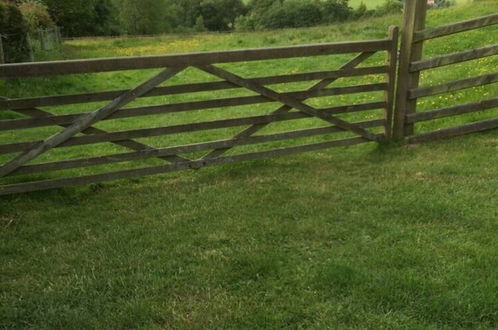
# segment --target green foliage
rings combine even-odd
[[[26,22],[31,33],[35,33],[39,28],[45,29],[53,27],[55,25],[48,11],[47,6],[40,1],[36,0],[27,0],[22,2],[18,6]]]
[[[245,7],[242,0],[203,0],[200,4],[200,14],[204,21],[204,25],[208,30],[215,31],[225,31],[233,29],[235,21],[237,17],[245,14]]]
[[[119,16],[123,33],[134,35],[154,34],[161,32],[165,17],[164,17],[167,10],[165,1],[159,0],[143,0],[139,1],[133,0],[118,0],[119,12]]]
[[[0,2],[0,33],[3,37],[3,44],[5,60],[8,63],[21,62],[29,59],[29,50],[27,38],[28,26],[20,10],[14,5]]]
[[[353,13],[352,9],[348,6],[348,0],[324,0],[321,4],[322,9],[323,21],[327,23],[331,23],[344,21],[349,19],[353,17]]]
[[[320,5],[318,1],[314,0],[288,0],[284,2],[283,8],[288,21],[287,27],[306,27],[313,26],[319,24],[322,20],[322,15]]]
[[[325,23],[329,23],[348,20],[352,15],[352,10],[348,5],[348,0],[327,0],[323,1],[313,0],[276,0],[272,1],[268,0],[252,1],[249,5],[250,18],[237,20],[237,27],[243,30],[260,29],[269,29],[299,27],[307,27]]]
[[[452,0],[435,0],[434,4],[432,4],[429,6],[430,8],[435,9],[446,8],[451,6],[455,4],[456,3]]]
[[[385,2],[380,6],[376,9],[375,15],[379,16],[391,14],[401,14],[403,11],[403,7],[404,7],[403,3],[398,0],[385,0]]]
[[[79,0],[42,0],[48,5],[49,11],[57,24],[63,28],[63,33],[70,36],[84,36],[93,35],[112,34],[114,32],[112,21],[112,5],[110,0],[87,0],[83,1]]]

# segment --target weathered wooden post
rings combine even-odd
[[[3,44],[3,35],[0,34],[0,64],[4,64],[5,62],[5,58]]]
[[[28,46],[30,62],[34,62],[34,54],[33,45],[30,34],[28,32],[26,35],[26,39]]]
[[[43,29],[39,29],[38,31],[40,42],[40,47],[42,51],[45,51],[46,49],[45,38],[45,34]]]
[[[416,112],[417,99],[410,100],[408,97],[409,90],[417,88],[419,84],[420,72],[411,72],[410,67],[411,63],[422,59],[423,41],[414,40],[414,33],[425,28],[427,8],[427,0],[410,0],[405,2],[404,17],[399,65],[398,81],[397,85],[396,102],[394,121],[394,138],[398,140],[402,139],[407,135],[413,134],[414,125],[405,123],[406,115]]]
[[[391,26],[389,29],[389,38],[392,42],[391,46],[387,53],[387,64],[389,69],[386,75],[388,85],[386,93],[386,100],[387,106],[385,110],[385,116],[386,120],[385,127],[385,136],[388,141],[392,139],[393,111],[394,107],[396,84],[396,79],[398,56],[399,30],[398,26]]]
[[[57,26],[53,29],[55,30],[56,39],[58,44],[62,44],[62,38],[61,31],[59,26]]]

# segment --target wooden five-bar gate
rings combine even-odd
[[[287,47],[171,55],[15,64],[0,66],[0,78],[15,78],[21,81],[26,78],[136,70],[163,69],[148,80],[129,90],[95,91],[90,93],[10,99],[0,98],[0,118],[10,118],[0,120],[0,136],[10,136],[10,142],[0,144],[0,195],[63,187],[203,167],[369,142],[378,142],[392,139],[415,143],[498,128],[498,117],[451,127],[440,127],[428,132],[418,132],[417,123],[498,108],[497,96],[473,102],[417,112],[417,100],[498,82],[498,72],[427,86],[421,84],[421,72],[498,54],[498,44],[424,59],[422,55],[425,41],[498,24],[498,13],[457,23],[426,29],[427,0],[406,1],[401,48],[398,48],[398,29],[392,26],[386,39]],[[317,61],[325,56],[343,56],[352,54],[341,66],[319,71],[297,73],[290,67],[281,75],[246,77],[226,68],[226,64],[241,66],[251,63],[273,66],[268,61],[295,58],[311,58]],[[183,138],[154,141],[165,136],[188,135],[230,129],[230,138],[212,139],[209,134],[200,136],[202,140],[194,143],[183,143]],[[175,78],[193,68],[218,80],[214,81],[174,84]],[[276,104],[270,111],[251,116],[243,111],[234,117],[229,110],[238,107],[248,106],[252,109],[267,103]],[[139,124],[142,117],[161,116],[157,122],[148,120],[139,128],[119,130],[130,125],[105,126],[101,124],[127,119]],[[117,146],[113,152],[97,155],[74,152],[74,148],[98,148],[103,144]],[[97,102],[109,102],[84,112],[59,112],[55,109]],[[331,85],[336,82],[361,77],[381,75],[385,79],[372,79],[369,84]],[[314,99],[346,97],[351,94],[358,94],[345,103],[324,101],[325,107],[313,106]],[[25,130],[50,128],[60,129],[34,140]],[[187,122],[162,125],[164,119],[179,113],[187,113]],[[236,95],[228,98],[216,96],[215,91],[249,91],[251,95]],[[181,95],[187,99],[193,94],[202,96],[200,100],[177,103],[166,97]],[[211,120],[195,115],[211,109],[222,110],[221,115]],[[379,100],[360,103],[361,96],[371,92],[383,94]],[[271,125],[293,122],[286,130],[269,133],[266,129]],[[297,90],[279,89],[275,87],[304,82],[309,84]],[[64,152],[52,158],[51,152],[66,148],[73,150],[66,159]],[[152,105],[140,101],[159,97],[163,103]],[[375,53],[387,54],[375,63],[369,64]],[[2,112],[15,112],[17,117],[1,117]],[[286,142],[285,146],[265,148],[268,144]],[[234,153],[235,149],[253,146],[250,150]],[[124,164],[136,164],[130,168],[114,166]],[[298,141],[309,138],[313,141],[304,144]],[[141,166],[147,160],[155,160],[147,166]],[[368,115],[353,116],[366,110]],[[312,127],[307,120],[314,120]]]
[[[398,37],[398,30],[394,26],[386,39],[288,47],[156,56],[13,64],[0,67],[0,78],[21,78],[164,68],[160,72],[132,89],[69,95],[60,95],[0,100],[0,111],[13,111],[25,117],[0,121],[0,130],[19,135],[14,143],[0,144],[0,155],[10,155],[0,168],[0,178],[9,181],[0,188],[0,194],[7,194],[70,186],[187,169],[193,169],[239,161],[258,159],[307,151],[383,140],[390,137],[395,80]],[[278,105],[272,112],[263,115],[238,117],[119,131],[108,131],[96,126],[102,122],[126,118],[159,115],[167,116],[175,113],[264,103],[273,102]],[[247,78],[223,68],[220,64],[306,57],[317,57],[352,53],[352,58],[340,67],[329,70],[251,78]],[[157,147],[136,139],[176,134],[187,134],[207,130],[228,128],[241,127],[239,132],[229,139]],[[125,107],[138,99],[168,95],[187,94],[234,89],[246,89],[255,95],[202,100],[191,102]],[[80,158],[35,162],[54,149],[101,144],[111,143],[131,150],[127,152]],[[90,167],[99,169],[103,165],[144,160],[158,157],[164,164],[80,175],[47,179],[43,173]],[[348,132],[350,136],[268,150],[226,155],[233,147]],[[317,108],[305,102],[309,99],[375,91],[384,92],[382,101]],[[269,125],[284,121],[310,119],[319,119],[320,126],[268,134],[256,134]],[[184,84],[162,85],[188,68],[194,68],[217,78],[217,81]],[[57,107],[101,101],[111,101],[90,112],[61,114],[49,112],[45,107]],[[331,87],[332,83],[343,77],[358,77],[368,75],[382,75],[386,77],[383,82],[348,86]],[[27,129],[50,127],[60,127],[59,131],[39,140],[24,141],[22,132]],[[340,114],[382,109],[378,118],[357,122],[340,118]],[[279,92],[269,86],[304,81],[314,82],[312,86],[301,91]],[[377,52],[387,53],[381,65],[359,66]],[[186,155],[203,151],[201,156],[193,158]],[[15,177],[23,177],[16,182]]]

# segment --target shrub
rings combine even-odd
[[[434,3],[434,4],[429,5],[429,8],[436,9],[442,8],[446,8],[451,6],[454,5],[454,2],[450,0],[436,0]]]
[[[22,14],[30,32],[35,33],[39,28],[45,29],[53,27],[55,25],[50,15],[46,6],[42,3],[36,0],[27,0],[20,3],[19,8]]]
[[[404,3],[397,0],[386,0],[383,4],[376,9],[375,13],[377,16],[381,16],[391,14],[401,14],[403,11]]]
[[[7,37],[3,39],[3,45],[6,62],[10,63],[23,61],[29,59],[29,49],[27,39],[28,27],[19,9],[14,5],[0,2],[0,34],[1,34]]]
[[[245,14],[245,7],[242,0],[203,0],[200,5],[200,12],[204,22],[204,26],[209,30],[216,31],[225,31],[233,29],[236,18],[241,15]]]
[[[368,9],[364,2],[361,2],[359,6],[353,13],[353,17],[356,19],[358,19],[366,17],[370,17],[375,15],[375,10]]]
[[[311,0],[287,0],[281,4],[277,2],[262,16],[258,25],[265,29],[301,27],[307,27],[316,25],[322,22],[322,14],[320,6],[318,2]]]
[[[340,21],[345,21],[353,17],[353,12],[352,8],[350,8],[348,4],[348,0],[326,0],[321,3],[323,21],[329,23]]]

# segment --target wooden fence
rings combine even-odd
[[[26,78],[132,70],[163,69],[150,79],[129,90],[100,91],[70,95],[58,95],[0,100],[0,111],[16,112],[24,117],[0,120],[0,132],[7,132],[14,142],[0,144],[0,156],[4,155],[5,162],[0,168],[0,177],[4,184],[0,189],[0,194],[10,194],[91,183],[174,171],[277,156],[338,146],[344,146],[387,139],[391,136],[392,116],[397,58],[398,30],[394,26],[386,39],[287,47],[173,55],[46,62],[0,66],[0,78],[15,78],[21,80]],[[109,131],[95,126],[108,121],[157,115],[165,116],[177,113],[268,103],[278,104],[272,112],[263,115],[221,118],[211,121],[199,121],[165,126],[143,127],[122,131]],[[251,78],[245,78],[218,65],[222,63],[244,63],[302,57],[318,57],[338,54],[353,54],[353,58],[340,67],[330,70]],[[238,127],[243,128],[231,138],[157,147],[156,143],[145,143],[142,139],[161,136]],[[217,91],[222,90],[248,90],[254,95],[225,98],[210,98],[208,93],[200,94],[209,98],[190,102],[124,107],[135,101],[151,97]],[[69,159],[51,159],[50,152],[60,148],[80,146],[94,146],[103,143],[109,143],[132,150],[128,152]],[[368,92],[384,92],[382,99],[377,102],[337,105],[321,108],[312,107],[306,101],[317,98]],[[227,153],[236,147],[321,136],[320,142],[233,154]],[[319,120],[319,126],[262,135],[262,130],[273,123],[311,119]],[[170,85],[162,84],[188,69],[194,68],[217,78],[215,81]],[[65,113],[49,112],[46,108],[103,101],[111,101],[91,112]],[[332,83],[344,77],[359,77],[369,75],[382,75],[386,77],[384,82],[348,86],[330,87]],[[139,162],[145,159],[159,159],[160,165],[114,170],[101,170],[103,165]],[[345,114],[379,109],[384,110],[379,118],[356,122],[339,117]],[[313,82],[312,87],[290,92],[279,92],[267,86],[306,81]],[[22,133],[28,129],[54,127],[62,128],[57,132],[38,140],[23,140],[32,135]],[[382,65],[359,66],[379,51],[388,55]],[[91,169],[91,174],[78,175],[77,171],[66,177],[51,174],[71,169]],[[330,134],[351,134],[333,139]],[[190,156],[197,152],[204,152],[201,156]]]
[[[426,0],[406,1],[404,26],[401,51],[394,125],[394,138],[403,139],[410,143],[416,143],[457,136],[490,129],[498,128],[498,118],[489,119],[448,128],[416,134],[415,125],[421,122],[486,110],[498,107],[498,97],[481,100],[477,102],[462,104],[421,112],[417,112],[417,101],[422,98],[490,84],[498,82],[498,72],[493,72],[474,77],[451,81],[436,85],[420,87],[420,75],[422,71],[433,69],[473,60],[498,54],[498,44],[491,45],[449,54],[427,59],[422,59],[422,52],[426,41],[485,27],[498,23],[498,13],[452,24],[431,28],[425,28],[427,7]]]

